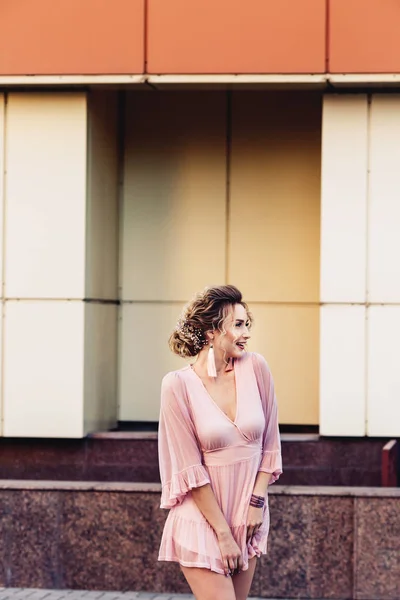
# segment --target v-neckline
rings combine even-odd
[[[237,426],[237,422],[239,409],[239,398],[237,382],[237,361],[235,360],[233,364],[234,380],[235,395],[236,405],[235,416],[234,420],[230,419],[230,418],[220,407],[215,401],[207,389],[201,377],[197,374],[192,365],[189,365],[189,369],[201,385],[205,392],[211,402],[216,408],[232,425]]]

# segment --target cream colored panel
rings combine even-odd
[[[4,95],[0,93],[0,278],[1,284],[0,297],[3,298],[3,222],[4,200],[3,194],[4,190],[4,177],[5,167],[4,163],[5,131],[4,124],[5,114]],[[0,336],[0,365],[2,365],[2,358],[3,314],[3,302],[1,299],[1,313]],[[3,436],[3,398],[0,394],[0,436]],[[0,369],[0,390],[1,388],[2,369]]]
[[[3,272],[3,226],[4,204],[4,184],[5,164],[4,160],[5,138],[5,102],[4,95],[0,93],[0,276],[1,284],[0,297],[4,297]]]
[[[117,398],[117,329],[118,309],[116,305],[96,303],[86,303],[85,308],[85,361],[84,384],[84,434],[96,431],[105,430],[115,427],[118,419]]]
[[[368,313],[368,379],[367,432],[368,436],[400,437],[400,386],[399,367],[400,345],[400,306],[371,306]]]
[[[279,419],[281,424],[302,424],[307,425],[318,424],[319,420],[318,407],[319,343],[319,306],[252,305],[250,308],[255,318],[249,349],[263,354],[270,366],[275,382],[279,406]]]
[[[322,306],[321,311],[320,361],[320,434],[336,436],[365,436],[366,406],[365,330],[365,306]]]
[[[234,92],[233,97],[232,120],[232,143],[230,183],[229,282],[239,286],[250,301],[319,301],[320,208],[321,94],[295,93]]]
[[[4,435],[10,437],[53,437],[76,438],[83,436],[83,391],[84,307],[82,302],[32,301],[7,301],[5,311],[4,342]]]
[[[366,95],[324,95],[322,138],[322,187],[321,210],[321,302],[364,302],[366,293],[367,177],[368,130],[368,108]]]
[[[86,185],[86,98],[84,93],[69,94],[65,93],[19,93],[9,95],[7,110],[7,143],[6,150],[7,172],[6,188],[7,210],[6,237],[6,297],[31,298],[82,298],[84,293]]]
[[[157,421],[159,417],[160,393],[161,380],[167,372],[184,367],[187,363],[169,350],[168,339],[176,323],[182,309],[182,305],[174,304],[123,304],[121,308],[121,322],[119,372],[119,420]]]
[[[88,195],[87,218],[87,252],[86,297],[101,299],[116,299],[118,292],[118,179],[117,111],[117,101],[116,92],[90,92],[88,105],[89,115],[88,158]]]
[[[181,92],[159,92],[152,94],[133,93],[128,96],[126,117],[125,168],[123,214],[122,271],[122,293],[125,300],[173,300],[184,301],[206,285],[225,283],[226,140],[225,93]]]
[[[400,302],[400,169],[400,95],[373,95],[371,114],[370,167],[368,265],[368,298],[370,302]]]

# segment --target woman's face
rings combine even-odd
[[[246,350],[246,343],[250,337],[249,330],[250,324],[246,310],[241,304],[234,304],[224,323],[225,334],[218,331],[214,332],[214,338],[213,343],[215,351],[221,352],[226,360],[230,358],[239,358]]]

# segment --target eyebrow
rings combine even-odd
[[[241,319],[236,319],[236,322],[239,323],[244,323],[245,321]]]

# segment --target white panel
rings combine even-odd
[[[4,149],[5,143],[4,136],[5,132],[4,127],[4,95],[0,93],[0,281],[1,283],[0,298],[3,298],[3,220],[4,200],[3,196],[4,186],[4,173],[5,169],[4,160]],[[3,301],[0,299],[1,305],[0,344],[0,365],[2,365],[2,347],[3,325]],[[3,435],[3,397],[0,395],[0,436]],[[0,366],[0,390],[2,389],[1,385],[2,369]]]
[[[11,298],[82,298],[84,294],[85,254],[86,174],[86,94],[50,93],[31,94],[20,93],[9,95],[7,110],[7,142],[6,151],[7,171],[6,190],[7,212],[6,235],[6,295]]]
[[[4,181],[5,165],[4,160],[5,138],[5,102],[4,95],[0,93],[0,278],[1,284],[0,297],[3,297],[4,288],[3,287],[3,225],[4,203],[4,199],[3,195],[4,191]]]
[[[116,299],[118,292],[118,159],[117,132],[117,103],[116,92],[90,92],[89,100],[88,171],[87,244],[86,297],[100,299]]]
[[[320,270],[320,177],[321,155],[321,95],[317,93],[293,92],[240,92],[233,92],[232,111],[232,141],[230,187],[229,254],[229,280],[241,289],[248,301],[303,302],[319,302]]]
[[[324,95],[322,138],[322,181],[321,206],[321,302],[364,302],[366,293],[366,232],[367,180],[368,112],[367,97],[363,95],[351,96]]]
[[[117,398],[117,315],[118,306],[114,305],[97,303],[85,303],[85,361],[84,384],[84,434],[96,431],[105,430],[115,427],[118,419]]]
[[[169,371],[181,368],[187,364],[185,360],[173,354],[168,348],[168,339],[176,323],[182,309],[182,305],[174,304],[138,304],[123,304],[121,308],[121,323],[119,371],[119,420],[157,421],[159,417],[160,389],[162,377]]]
[[[365,426],[366,416],[365,381],[366,377],[365,364],[365,306],[321,306],[320,335],[320,435],[345,436],[362,436],[366,435]]]
[[[373,306],[368,309],[368,381],[367,432],[369,436],[400,437],[400,371],[399,367],[400,347],[400,306]]]
[[[8,301],[5,308],[4,343],[4,435],[10,437],[81,437],[83,433],[83,420],[84,306],[82,302],[60,302]]]
[[[371,108],[370,161],[369,252],[369,270],[368,289],[370,302],[400,302],[400,95],[374,95]]]
[[[127,101],[123,217],[122,273],[122,292],[124,300],[185,300],[207,285],[224,283],[225,278],[226,206],[226,94],[197,92],[181,93],[130,94]]]

